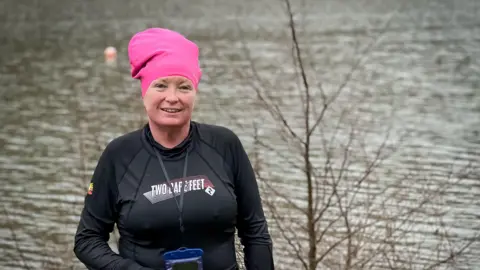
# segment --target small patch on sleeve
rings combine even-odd
[[[92,195],[93,191],[93,183],[90,183],[87,193],[88,195]]]

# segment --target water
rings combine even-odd
[[[308,246],[303,229],[305,218],[296,208],[306,208],[306,183],[298,141],[280,130],[283,125],[266,112],[252,88],[254,75],[243,48],[248,46],[254,66],[263,80],[262,92],[268,102],[275,101],[292,130],[301,137],[305,135],[300,90],[302,85],[293,70],[291,39],[282,5],[277,1],[248,1],[227,3],[218,1],[169,1],[161,5],[156,1],[144,1],[140,4],[126,1],[41,1],[8,1],[0,3],[1,39],[0,45],[1,121],[0,142],[3,150],[0,155],[1,200],[0,223],[0,268],[5,269],[82,269],[72,252],[73,237],[90,175],[105,144],[116,136],[141,126],[145,121],[138,83],[130,78],[125,48],[132,33],[153,25],[170,27],[190,35],[202,47],[202,64],[205,72],[195,119],[228,126],[239,134],[258,172],[265,205],[275,243],[275,259],[279,269],[300,269],[300,264],[286,238],[291,237],[304,255]],[[403,7],[394,1],[304,1],[293,8],[304,15],[298,17],[300,38],[316,111],[321,111],[320,84],[329,98],[334,94],[362,51],[379,38],[336,100],[332,102],[312,139],[311,153],[318,189],[319,211],[328,205],[318,225],[324,235],[318,246],[318,255],[326,254],[318,269],[336,269],[346,264],[347,240],[330,251],[330,247],[345,235],[344,213],[346,208],[351,229],[359,231],[351,238],[352,269],[385,267],[422,269],[455,253],[480,231],[480,171],[480,101],[479,78],[480,4],[473,0],[438,1],[404,1]],[[452,261],[456,264],[445,264],[432,269],[480,269],[480,245],[477,240]],[[103,49],[109,45],[117,47],[119,58],[116,65],[103,64]],[[361,181],[382,143],[386,142],[372,173]],[[336,189],[343,205],[340,209],[336,195],[328,204],[334,179],[340,180]],[[256,127],[258,140],[253,139]]]

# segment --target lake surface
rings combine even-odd
[[[292,237],[301,254],[307,254],[308,242],[304,237],[305,216],[294,207],[306,208],[306,178],[302,170],[305,166],[298,142],[281,130],[282,122],[272,118],[254,91],[259,84],[252,71],[251,61],[263,82],[260,86],[267,102],[275,102],[295,134],[305,136],[302,83],[292,66],[292,44],[282,1],[161,1],[98,1],[7,1],[0,3],[0,118],[2,126],[0,133],[0,203],[0,269],[83,269],[72,253],[74,234],[91,173],[104,146],[115,137],[142,126],[145,121],[138,82],[131,79],[126,54],[127,43],[132,34],[150,26],[169,27],[184,33],[199,42],[204,72],[195,120],[228,126],[240,136],[257,170],[274,241],[277,269],[301,269],[286,238]],[[327,204],[335,179],[343,208],[336,202],[328,207],[318,226],[326,234],[318,246],[318,255],[323,254],[339,239],[345,236],[345,221],[341,216],[347,208],[350,225],[357,232],[353,238],[352,269],[380,269],[390,265],[397,269],[423,269],[456,253],[474,237],[478,239],[451,262],[431,269],[480,269],[480,167],[480,2],[474,0],[398,1],[311,1],[299,1],[294,5],[299,25],[298,33],[313,98],[312,107],[319,113],[322,106],[320,83],[327,96],[332,97],[361,55],[363,60],[337,98],[330,104],[319,127],[312,136],[310,160],[315,169],[316,195],[320,209]],[[348,261],[346,240],[326,255],[317,269],[338,269]],[[116,46],[119,57],[115,64],[104,64],[103,51],[106,46]],[[382,150],[368,177],[363,177],[381,146]]]

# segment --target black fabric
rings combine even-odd
[[[264,214],[253,169],[239,138],[228,128],[192,122],[189,135],[180,145],[171,149],[166,149],[154,141],[147,125],[140,129],[117,138],[108,144],[101,156],[95,169],[92,179],[93,188],[91,194],[85,195],[85,204],[75,237],[74,253],[90,269],[164,269],[162,254],[181,247],[181,238],[187,248],[202,248],[204,252],[204,270],[224,270],[237,268],[234,241],[235,228],[237,227],[241,241],[244,246],[245,260],[247,270],[274,270],[272,255],[272,244]],[[166,170],[175,187],[175,192],[184,191],[183,210],[183,220],[185,229],[183,237],[179,229],[179,213],[156,156],[155,149],[161,153]],[[115,223],[120,232],[119,247],[119,254],[114,253],[107,244],[109,234],[113,229]],[[187,177],[183,178],[184,159],[188,151]]]
[[[153,136],[149,127],[148,124],[143,128],[144,135],[149,143],[157,150],[159,151],[164,159],[173,159],[180,158],[184,157],[185,151],[191,150],[192,145],[192,135],[195,128],[194,124],[192,123],[189,130],[188,136],[180,144],[173,148],[166,148],[154,140]]]

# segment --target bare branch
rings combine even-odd
[[[370,269],[380,266],[390,269],[412,269],[423,263],[420,253],[430,241],[428,236],[415,240],[406,240],[416,234],[417,221],[426,217],[445,216],[446,212],[431,213],[446,190],[454,185],[453,170],[441,180],[432,181],[433,176],[422,170],[420,161],[416,161],[414,155],[408,157],[408,167],[415,163],[419,168],[410,168],[405,172],[392,166],[389,160],[401,155],[403,143],[413,133],[394,129],[397,97],[392,89],[398,78],[382,83],[382,93],[375,97],[375,91],[367,90],[347,97],[346,102],[342,99],[347,88],[361,79],[358,75],[383,39],[397,12],[391,13],[365,47],[356,46],[357,52],[350,66],[332,92],[308,58],[309,44],[301,41],[301,29],[293,11],[292,1],[281,0],[286,12],[291,51],[288,47],[285,53],[293,62],[293,73],[290,66],[275,72],[296,76],[285,89],[292,93],[291,85],[297,83],[298,97],[294,95],[296,105],[281,101],[277,94],[283,85],[261,77],[264,72],[251,55],[246,42],[242,41],[243,54],[247,60],[246,68],[238,72],[253,92],[259,109],[266,113],[268,119],[261,119],[271,125],[279,127],[279,132],[255,137],[255,150],[266,150],[269,159],[274,152],[276,165],[270,160],[262,160],[261,154],[256,152],[254,169],[261,186],[265,188],[265,197],[268,215],[273,219],[277,229],[278,237],[286,242],[284,253],[289,253],[303,269],[312,270],[320,266],[327,269]],[[457,252],[461,255],[468,249],[452,248],[461,241],[447,235],[444,240],[434,239],[438,252],[434,265],[453,262],[444,256],[445,243],[451,242],[450,254]],[[271,175],[282,175],[282,169],[286,176],[292,172],[294,180],[302,174],[303,181],[298,181],[301,193],[292,194],[282,191],[283,185],[275,185],[281,181]],[[377,99],[381,99],[382,105],[392,110],[372,113],[367,107]],[[386,93],[392,95],[390,102],[384,102]],[[290,112],[295,105],[295,117]],[[273,144],[271,136],[276,136]],[[290,215],[298,217],[295,221]],[[296,200],[300,197],[307,200]]]
[[[397,12],[400,10],[400,6],[395,12],[391,13],[390,17],[385,23],[381,30],[379,35],[374,39],[360,55],[358,59],[352,66],[350,70],[342,81],[338,88],[333,95],[327,102],[327,98],[323,99],[324,101],[322,110],[319,117],[316,120],[311,128],[308,132],[309,135],[313,134],[313,133],[323,118],[326,110],[329,104],[336,100],[341,93],[352,79],[354,74],[364,63],[368,58],[373,49],[379,44],[382,38],[385,34]],[[322,96],[324,95],[322,91]]]

